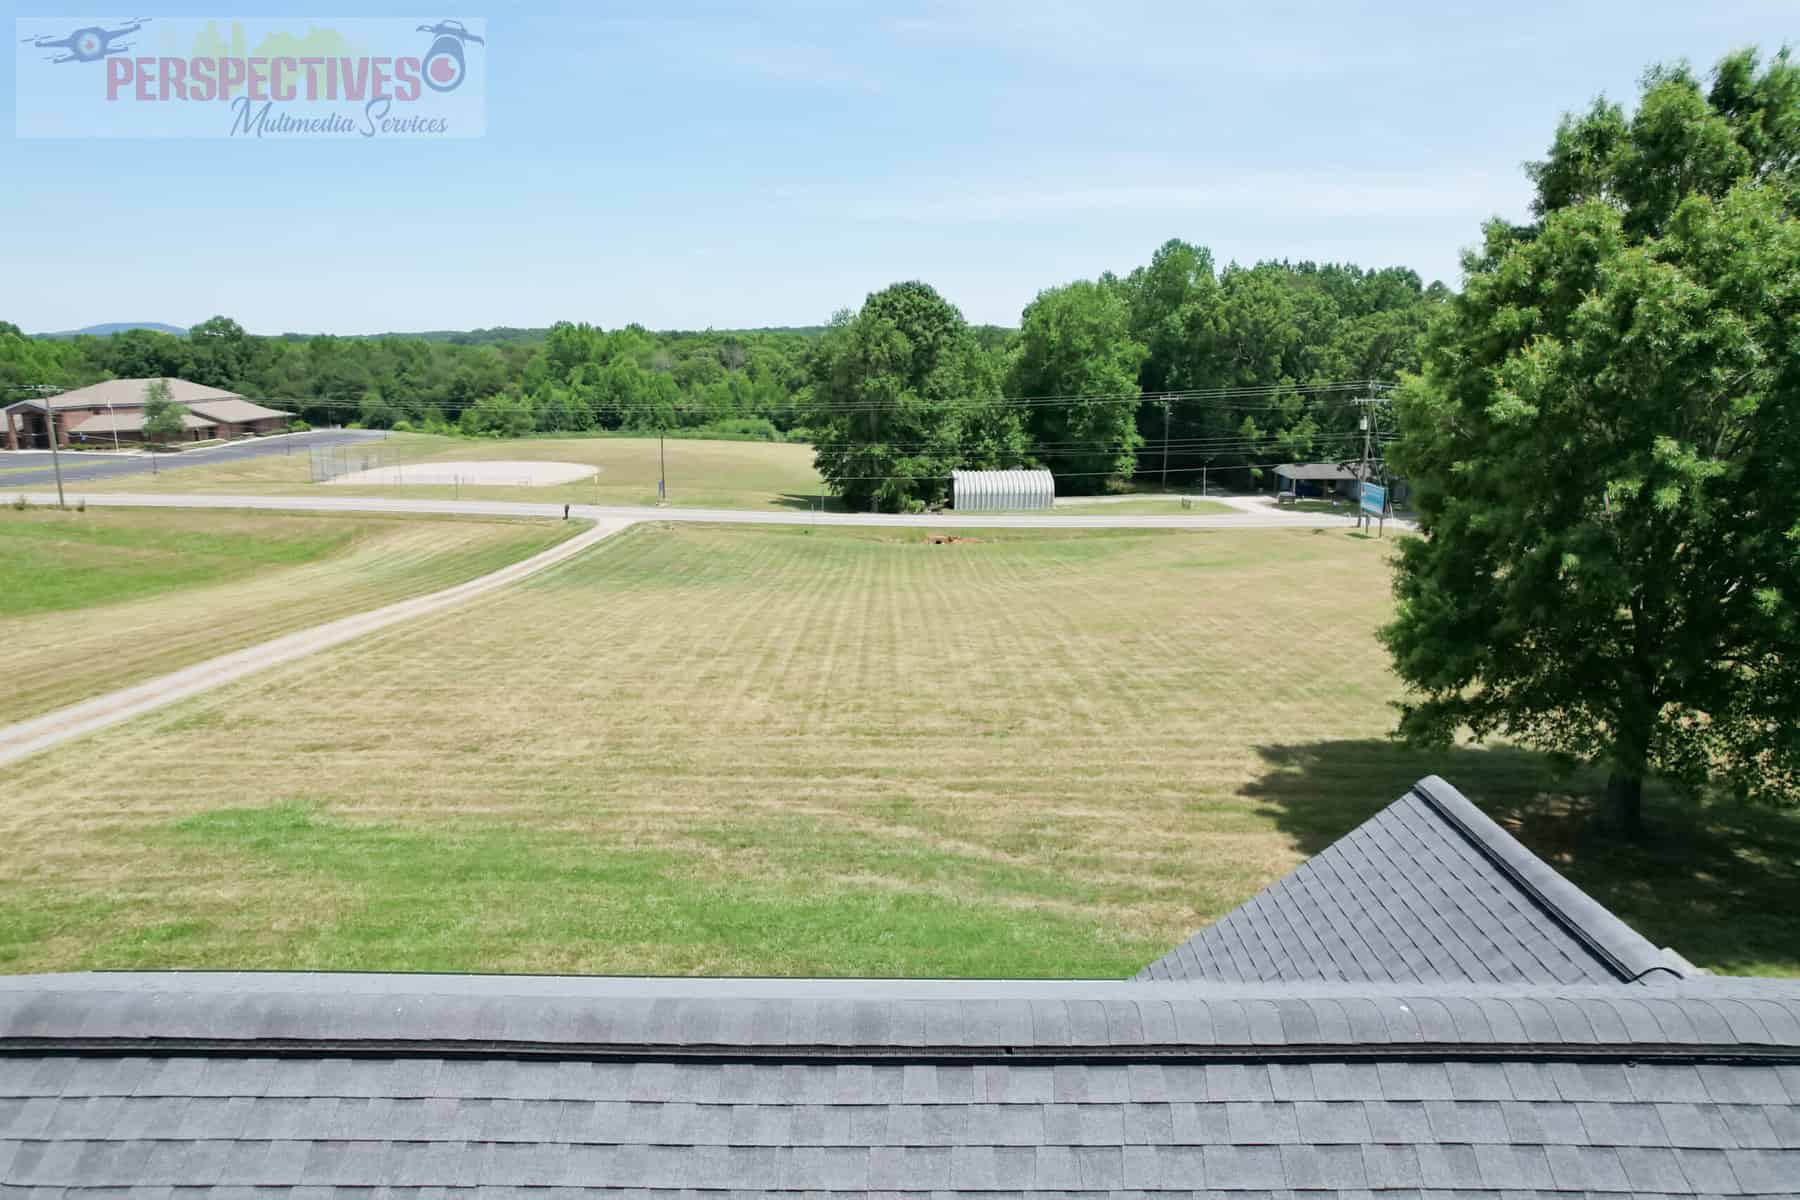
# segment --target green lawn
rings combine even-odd
[[[301,628],[471,579],[548,547],[573,531],[574,522],[396,518],[355,514],[286,514],[244,511],[91,509],[85,511],[0,508],[0,723],[19,720]]]
[[[0,620],[35,613],[111,603],[172,590],[241,578],[266,567],[307,563],[344,547],[356,533],[352,523],[316,519],[121,512],[77,512],[46,509],[22,510],[0,509]]]
[[[79,485],[84,493],[123,491],[175,494],[201,493],[370,495],[430,499],[470,498],[623,505],[656,505],[658,481],[666,471],[669,504],[685,507],[772,508],[805,509],[826,493],[814,466],[810,445],[671,438],[660,447],[656,438],[539,437],[507,440],[396,434],[382,440],[359,444],[345,461],[383,466],[432,461],[553,461],[596,466],[599,474],[583,482],[539,487],[501,486],[371,486],[336,484],[326,487],[312,482],[311,459],[306,449],[225,463],[164,471],[159,476],[132,475]],[[827,496],[827,509],[837,504]]]
[[[913,975],[1126,975],[1284,873],[1432,771],[1445,776],[1651,938],[1716,969],[1800,974],[1800,832],[1792,818],[1727,808],[1685,814],[1659,791],[1651,797],[1652,840],[1625,848],[1568,813],[1595,780],[1558,780],[1539,756],[1505,748],[1416,755],[1385,740],[1397,687],[1372,633],[1388,613],[1387,543],[1341,531],[977,531],[972,541],[932,546],[921,531],[646,525],[505,592],[263,675],[10,767],[0,780],[0,962],[7,970],[162,967]]]

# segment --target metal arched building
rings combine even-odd
[[[953,507],[956,511],[1047,510],[1054,506],[1055,488],[1052,473],[1044,469],[1030,470],[953,471]]]

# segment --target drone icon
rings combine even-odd
[[[82,62],[94,62],[132,49],[130,43],[115,44],[115,40],[140,30],[152,18],[137,18],[123,28],[109,30],[98,27],[80,28],[65,37],[57,38],[46,35],[20,40],[37,48],[67,51],[62,55],[46,56],[51,63]]]
[[[453,91],[462,83],[467,73],[464,49],[465,44],[486,45],[483,38],[469,31],[461,21],[445,19],[434,25],[420,24],[416,31],[432,34],[433,39],[422,61],[422,74],[425,84],[441,94]]]
[[[418,25],[418,31],[432,33],[440,37],[449,36],[465,41],[477,44],[485,44],[482,38],[468,31],[462,22],[454,20],[445,20],[435,25]]]

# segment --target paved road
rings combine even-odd
[[[1215,529],[1346,528],[1354,523],[1354,515],[1299,513],[1259,505],[1228,514],[1084,514],[1080,515],[808,513],[802,510],[747,510],[574,504],[571,516],[594,520],[701,522],[705,523],[954,529],[1005,528],[1148,528]],[[172,495],[119,492],[69,496],[99,506],[244,509],[522,517],[562,517],[562,504],[504,501],[396,499],[307,495]],[[24,493],[32,504],[55,504],[53,493]],[[10,502],[14,493],[0,491],[0,502]],[[0,487],[12,482],[0,476]]]
[[[541,571],[580,553],[598,541],[630,525],[630,521],[608,521],[597,525],[535,556],[445,590],[401,601],[252,646],[26,721],[0,727],[0,767],[61,743],[91,733],[282,663],[314,653],[403,621],[457,604]]]
[[[154,456],[154,464],[149,456],[141,454],[114,454],[109,451],[64,452],[60,455],[65,491],[73,484],[153,472],[164,472],[278,454],[301,453],[310,447],[380,439],[386,436],[382,431],[344,430],[322,430],[301,434],[276,436]],[[39,487],[55,485],[54,465],[50,451],[0,451],[0,485],[12,488]],[[38,468],[38,470],[13,473],[16,468]]]

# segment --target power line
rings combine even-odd
[[[996,452],[1006,456],[1041,457],[1078,457],[1112,453],[1153,454],[1166,451],[1171,454],[1190,456],[1198,454],[1220,455],[1269,449],[1269,443],[1280,440],[1273,435],[1266,438],[1193,446],[1152,442],[1135,445],[1097,443],[1075,448],[1049,448],[1034,446],[996,448]],[[814,450],[833,451],[876,450],[899,453],[963,453],[966,448],[930,444],[852,443],[808,443]],[[1300,440],[1317,447],[1355,445],[1361,438],[1360,434],[1314,435]]]
[[[904,402],[870,401],[808,402],[793,398],[765,410],[806,415],[819,413],[852,415],[874,411],[900,411],[909,406]],[[1159,392],[1123,397],[1077,396],[1024,400],[1001,397],[966,401],[967,408],[1050,408],[1097,400],[1132,400],[1160,404],[1164,397]],[[577,405],[590,411],[631,412],[692,411],[697,403],[690,397],[665,403],[650,401],[576,400]],[[1220,398],[1175,396],[1169,402],[1197,404],[1233,412],[1288,411],[1297,405],[1275,402],[1255,403],[1231,401]],[[262,403],[294,404],[312,408],[360,409],[363,401],[319,396],[286,397],[262,395],[243,395],[247,399]],[[435,408],[446,413],[467,411],[483,401],[383,399],[384,405]],[[1327,406],[1349,406],[1350,400],[1333,397],[1306,402],[1299,393],[1293,393],[1302,411]]]
[[[1050,407],[1082,403],[1125,401],[1178,404],[1206,403],[1233,411],[1288,410],[1295,405],[1352,405],[1356,401],[1352,393],[1391,389],[1395,385],[1368,381],[1330,381],[1310,384],[1249,385],[1217,388],[1101,393],[1073,393],[988,397],[968,401],[971,408],[1000,406],[1022,408]],[[875,411],[898,411],[907,406],[899,401],[850,401],[804,402],[790,394],[775,410],[807,414],[854,414]],[[691,409],[695,401],[691,393],[665,401],[646,400],[579,402],[590,411],[628,413]],[[340,411],[361,409],[362,400],[314,396],[240,395],[259,403],[300,405],[307,408]],[[384,398],[384,403],[400,406],[434,408],[446,414],[466,412],[490,397],[463,401]]]
[[[950,475],[923,473],[899,473],[883,475],[839,477],[829,482],[867,482],[901,480],[938,480],[951,479]],[[1106,477],[1116,477],[1118,472],[1107,471],[1055,473],[1057,478]],[[1263,462],[1237,464],[1231,469],[1259,469],[1289,465],[1289,460],[1272,460]],[[988,469],[1013,469],[1009,468],[970,468],[975,470]]]

